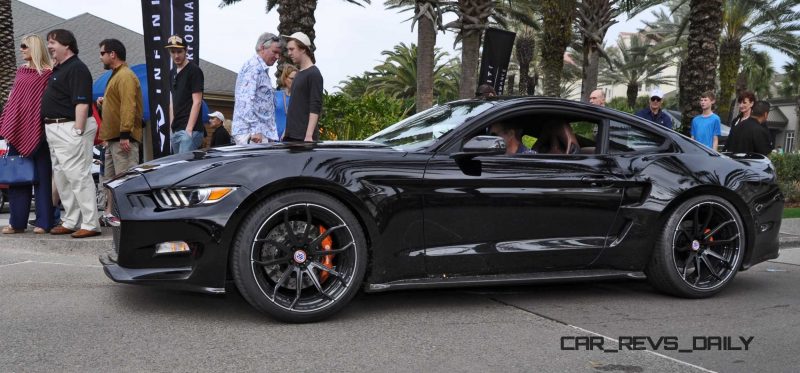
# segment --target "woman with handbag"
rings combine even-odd
[[[52,166],[40,111],[42,97],[52,72],[52,65],[46,43],[36,34],[23,37],[19,50],[26,63],[18,68],[13,86],[0,118],[0,136],[4,138],[8,145],[8,157],[19,156],[32,161],[32,169],[23,170],[22,174],[30,174],[30,183],[23,182],[10,186],[8,191],[10,211],[9,225],[1,229],[3,234],[23,233],[27,227],[31,201],[32,183],[36,201],[36,216],[34,233],[40,234],[48,232],[55,224],[52,197]]]

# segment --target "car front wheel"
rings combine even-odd
[[[648,279],[653,286],[666,293],[689,298],[702,298],[711,296],[722,290],[735,276],[741,264],[745,248],[745,232],[741,217],[731,203],[720,197],[708,195],[691,198],[677,207],[667,219],[666,224],[655,245],[654,252],[646,271]]]
[[[247,301],[256,308],[280,320],[288,322],[311,322],[327,318],[342,309],[358,291],[365,271],[367,261],[366,244],[361,226],[355,216],[340,202],[329,196],[318,192],[301,190],[283,193],[272,197],[260,203],[244,221],[234,242],[232,262],[232,273],[237,287]]]

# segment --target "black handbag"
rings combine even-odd
[[[34,161],[30,158],[17,155],[8,157],[7,152],[2,156],[0,158],[0,184],[15,185],[30,185],[37,182],[37,177],[35,170]]]

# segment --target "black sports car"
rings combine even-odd
[[[783,201],[772,163],[761,155],[721,155],[677,133],[625,113],[571,101],[543,98],[499,98],[451,102],[412,116],[362,141],[272,144],[225,147],[173,156],[146,163],[107,183],[112,192],[121,225],[115,228],[114,251],[100,258],[107,275],[116,282],[158,285],[221,294],[230,279],[252,306],[284,321],[299,322],[315,321],[336,313],[361,289],[370,292],[416,288],[524,284],[547,281],[588,280],[646,276],[655,288],[681,297],[708,297],[722,290],[739,271],[777,256]]]

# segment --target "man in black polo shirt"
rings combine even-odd
[[[51,234],[70,234],[74,238],[82,238],[100,235],[96,198],[96,189],[91,175],[92,155],[92,147],[97,127],[96,123],[91,114],[92,86],[92,77],[87,67],[78,57],[78,47],[74,36],[69,30],[57,29],[47,33],[48,49],[56,63],[42,99],[41,112],[43,119],[53,167],[53,178],[65,210],[62,224],[52,229]]]
[[[172,99],[170,107],[170,114],[172,134],[171,143],[173,154],[185,153],[199,148],[205,135],[205,129],[201,122],[201,112],[204,81],[204,75],[198,65],[188,60],[185,43],[181,37],[174,35],[168,39],[167,48],[175,65],[170,74],[172,83]]]

